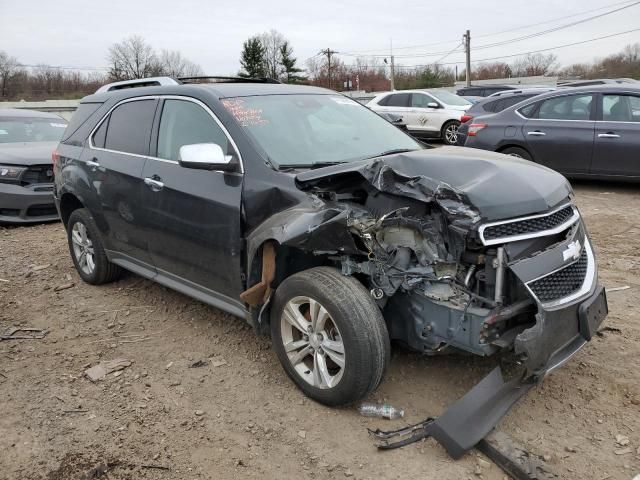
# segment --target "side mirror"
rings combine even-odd
[[[436,109],[440,108],[440,105],[437,103],[433,102],[429,102],[427,105],[428,108],[432,108]]]
[[[214,143],[201,143],[181,146],[179,152],[179,165],[186,168],[226,171],[235,171],[237,167],[237,162],[229,155],[225,155],[221,147]]]

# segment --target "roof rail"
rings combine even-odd
[[[195,76],[191,77],[180,77],[177,79],[183,83],[256,83],[279,84],[282,82],[269,78],[250,78],[244,77],[222,76]]]
[[[171,77],[148,77],[150,78],[135,79],[115,82],[107,84],[99,88],[95,93],[103,93],[122,89],[131,88],[153,86],[176,85],[182,84],[181,82]]]

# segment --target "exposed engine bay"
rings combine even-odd
[[[423,433],[438,439],[454,458],[462,454],[486,435],[515,402],[550,371],[564,363],[591,338],[606,315],[607,307],[603,288],[598,286],[594,255],[578,211],[571,201],[571,189],[562,177],[550,176],[545,195],[523,181],[508,188],[521,190],[520,201],[505,205],[498,201],[506,195],[496,190],[496,182],[477,182],[479,178],[504,171],[473,171],[488,166],[481,162],[464,164],[469,171],[458,176],[457,186],[421,174],[425,167],[415,155],[409,154],[306,171],[296,176],[296,186],[308,194],[306,201],[272,216],[253,232],[248,244],[250,258],[258,253],[261,244],[271,240],[339,268],[343,274],[356,277],[366,287],[382,311],[391,339],[426,354],[440,354],[452,348],[484,356],[503,353],[516,368],[506,380],[499,368],[437,420],[423,424]],[[439,176],[452,175],[445,168]],[[471,435],[467,427],[475,425]]]

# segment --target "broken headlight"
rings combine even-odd
[[[27,167],[18,166],[10,165],[0,165],[0,183],[19,183],[23,174],[27,169]]]

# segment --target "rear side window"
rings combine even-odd
[[[533,103],[519,109],[518,112],[523,116],[527,118],[532,118],[533,115],[536,108],[538,104],[537,103]]]
[[[391,95],[385,106],[404,107],[409,107],[410,93],[401,93],[397,94]]]
[[[107,117],[101,124],[94,134],[92,140],[94,146],[98,148],[105,148],[106,133],[109,121]]]
[[[81,103],[72,116],[62,137],[63,141],[68,139],[74,133],[87,121],[90,116],[98,110],[103,103]]]
[[[636,96],[626,95],[609,94],[607,95],[603,95],[603,121],[622,122],[640,122],[640,97]]]
[[[490,112],[495,112],[499,111],[497,108],[501,100],[494,100],[486,103],[482,106],[485,111]]]
[[[163,107],[158,136],[157,157],[179,161],[180,146],[203,143],[214,143],[220,146],[225,153],[229,153],[229,142],[224,132],[207,111],[197,104],[190,101],[178,100],[166,100]]]
[[[148,155],[150,136],[156,104],[156,100],[138,100],[124,103],[115,108],[110,115],[108,127],[106,133],[105,148],[110,150],[141,155]]]
[[[551,98],[543,101],[539,109],[538,114],[538,119],[567,120],[589,120],[591,111],[592,99],[592,94],[586,94],[584,95],[570,95],[559,97]]]

